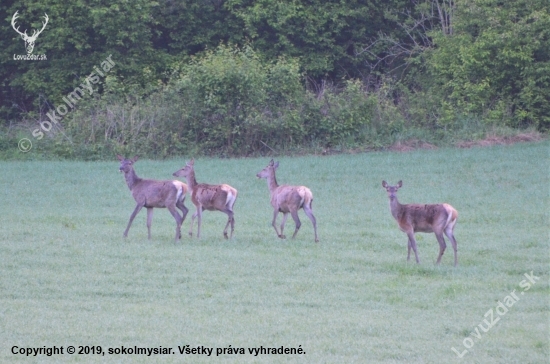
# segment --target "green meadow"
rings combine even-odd
[[[48,161],[0,162],[0,362],[118,362],[261,363],[265,362],[344,363],[545,363],[549,362],[549,207],[549,141],[483,148],[426,150],[321,156],[281,157],[277,177],[279,184],[302,184],[312,189],[320,243],[314,243],[313,228],[302,210],[299,214],[303,224],[296,239],[278,240],[271,225],[272,212],[266,181],[254,177],[269,162],[269,158],[229,159],[196,158],[195,169],[198,182],[230,184],[240,192],[235,207],[235,233],[232,240],[224,240],[222,233],[227,217],[219,212],[204,211],[201,240],[187,236],[194,206],[186,199],[190,213],[183,224],[181,242],[174,244],[174,220],[166,209],[155,209],[150,241],[147,236],[145,209],[137,216],[126,240],[121,236],[135,205],[114,155],[112,162]],[[459,213],[455,234],[458,242],[458,267],[454,267],[450,241],[440,266],[434,265],[439,249],[434,234],[416,234],[421,264],[406,261],[407,239],[392,218],[382,180],[392,184],[404,181],[398,195],[401,203],[451,203]],[[172,173],[184,165],[186,158],[161,161],[139,160],[134,166],[139,177],[172,180]],[[108,354],[108,350],[127,348],[171,348],[171,355]],[[64,347],[63,356],[12,354],[22,348],[45,348]],[[248,348],[302,348],[303,354],[250,354]],[[213,348],[212,355],[180,354],[178,346]],[[93,347],[97,354],[78,354],[79,347]],[[295,223],[289,218],[284,232],[290,238]],[[78,353],[65,353],[71,344]],[[216,356],[217,348],[227,353]]]

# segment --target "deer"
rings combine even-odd
[[[267,166],[256,175],[259,178],[267,180],[268,188],[270,192],[271,204],[274,210],[272,224],[278,237],[282,239],[287,239],[283,232],[285,223],[289,213],[290,213],[295,223],[295,230],[292,239],[295,238],[301,226],[301,222],[298,215],[298,210],[303,208],[303,210],[313,224],[315,239],[315,243],[319,242],[317,231],[316,217],[313,214],[312,207],[313,195],[309,188],[302,186],[278,185],[276,178],[276,170],[279,166],[279,162],[274,163],[273,158]],[[280,234],[278,230],[276,222],[279,212],[283,213],[282,221],[280,227]]]
[[[408,250],[407,261],[410,260],[411,249],[414,251],[416,262],[420,263],[417,251],[417,246],[414,233],[418,232],[429,233],[434,233],[439,243],[440,249],[436,264],[439,264],[446,248],[446,244],[443,236],[443,232],[451,242],[454,252],[454,266],[458,265],[457,252],[457,242],[454,236],[454,228],[456,224],[458,216],[458,212],[449,204],[445,203],[441,204],[400,204],[397,198],[397,192],[402,186],[401,179],[396,186],[389,186],[386,181],[382,181],[382,187],[386,189],[389,198],[390,210],[393,217],[397,222],[400,230],[406,233],[408,237]]]
[[[16,20],[18,17],[18,11],[16,11],[12,18],[11,24],[13,28],[21,37],[24,41],[26,50],[28,55],[32,54],[34,48],[35,42],[38,36],[45,28],[47,24],[49,19],[46,12],[44,18],[46,22],[42,22],[43,25],[41,30],[37,31],[38,30],[33,30],[33,34],[30,36],[27,35],[26,31],[23,33],[19,31],[19,27],[16,28]]]
[[[176,177],[182,177],[186,179],[190,190],[191,200],[196,208],[196,212],[192,215],[191,224],[188,236],[192,237],[193,233],[193,228],[195,217],[198,221],[197,238],[200,238],[200,234],[202,217],[203,210],[216,211],[220,211],[228,215],[227,223],[223,231],[224,239],[228,239],[227,231],[230,224],[231,230],[229,238],[232,238],[234,231],[234,226],[235,222],[233,209],[237,198],[238,192],[236,189],[227,184],[214,185],[202,183],[197,183],[195,175],[194,164],[194,158],[183,167],[172,175]]]
[[[181,237],[181,226],[186,217],[188,210],[184,203],[188,187],[185,183],[177,180],[160,180],[142,179],[136,175],[133,165],[138,159],[138,155],[131,159],[126,159],[120,155],[116,155],[120,162],[119,171],[124,174],[127,185],[131,192],[133,197],[136,202],[136,207],[131,215],[126,229],[123,234],[124,239],[128,236],[128,232],[134,219],[144,206],[147,210],[147,219],[148,239],[151,240],[151,226],[154,208],[167,208],[176,221],[176,232],[175,239],[176,243]],[[180,216],[176,207],[182,212],[183,216]]]

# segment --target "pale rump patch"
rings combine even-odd
[[[457,211],[450,205],[445,203],[444,202],[443,206],[447,212],[448,215],[446,225],[445,223],[445,227],[453,227],[456,222],[458,215]]]
[[[231,210],[234,203],[237,197],[237,191],[229,185],[223,184],[222,186],[221,184],[221,189],[226,192],[227,196],[225,205]]]
[[[297,185],[296,190],[302,199],[300,203],[300,205],[304,204],[309,205],[312,199],[312,193],[309,188],[308,188],[304,186],[298,186]]]
[[[173,181],[172,182],[174,186],[175,186],[177,191],[177,195],[176,200],[179,201],[183,199],[182,197],[187,191],[186,185],[182,182],[175,180]]]

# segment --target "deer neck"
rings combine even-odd
[[[271,173],[273,174],[269,174],[268,178],[265,180],[267,180],[268,188],[270,192],[270,193],[274,193],[275,191],[279,186],[276,180],[275,172]]]
[[[198,183],[197,183],[194,170],[192,170],[186,178],[188,185],[189,189],[192,191],[194,190]]]
[[[128,186],[131,191],[142,179],[137,176],[133,168],[131,168],[130,171],[126,172],[125,175],[125,179]]]
[[[390,210],[392,215],[396,220],[398,219],[398,215],[401,210],[403,205],[399,203],[399,202],[396,196],[395,198],[391,199],[390,200]]]

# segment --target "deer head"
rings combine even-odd
[[[30,37],[26,33],[26,29],[24,33],[19,31],[19,27],[16,28],[16,20],[18,17],[18,11],[16,11],[12,18],[11,24],[14,30],[21,36],[25,43],[25,47],[28,55],[32,54],[34,47],[35,42],[38,36],[45,28],[47,24],[49,19],[46,13],[44,17],[45,22],[43,22],[43,26],[41,30],[37,31],[33,29],[33,33]]]

